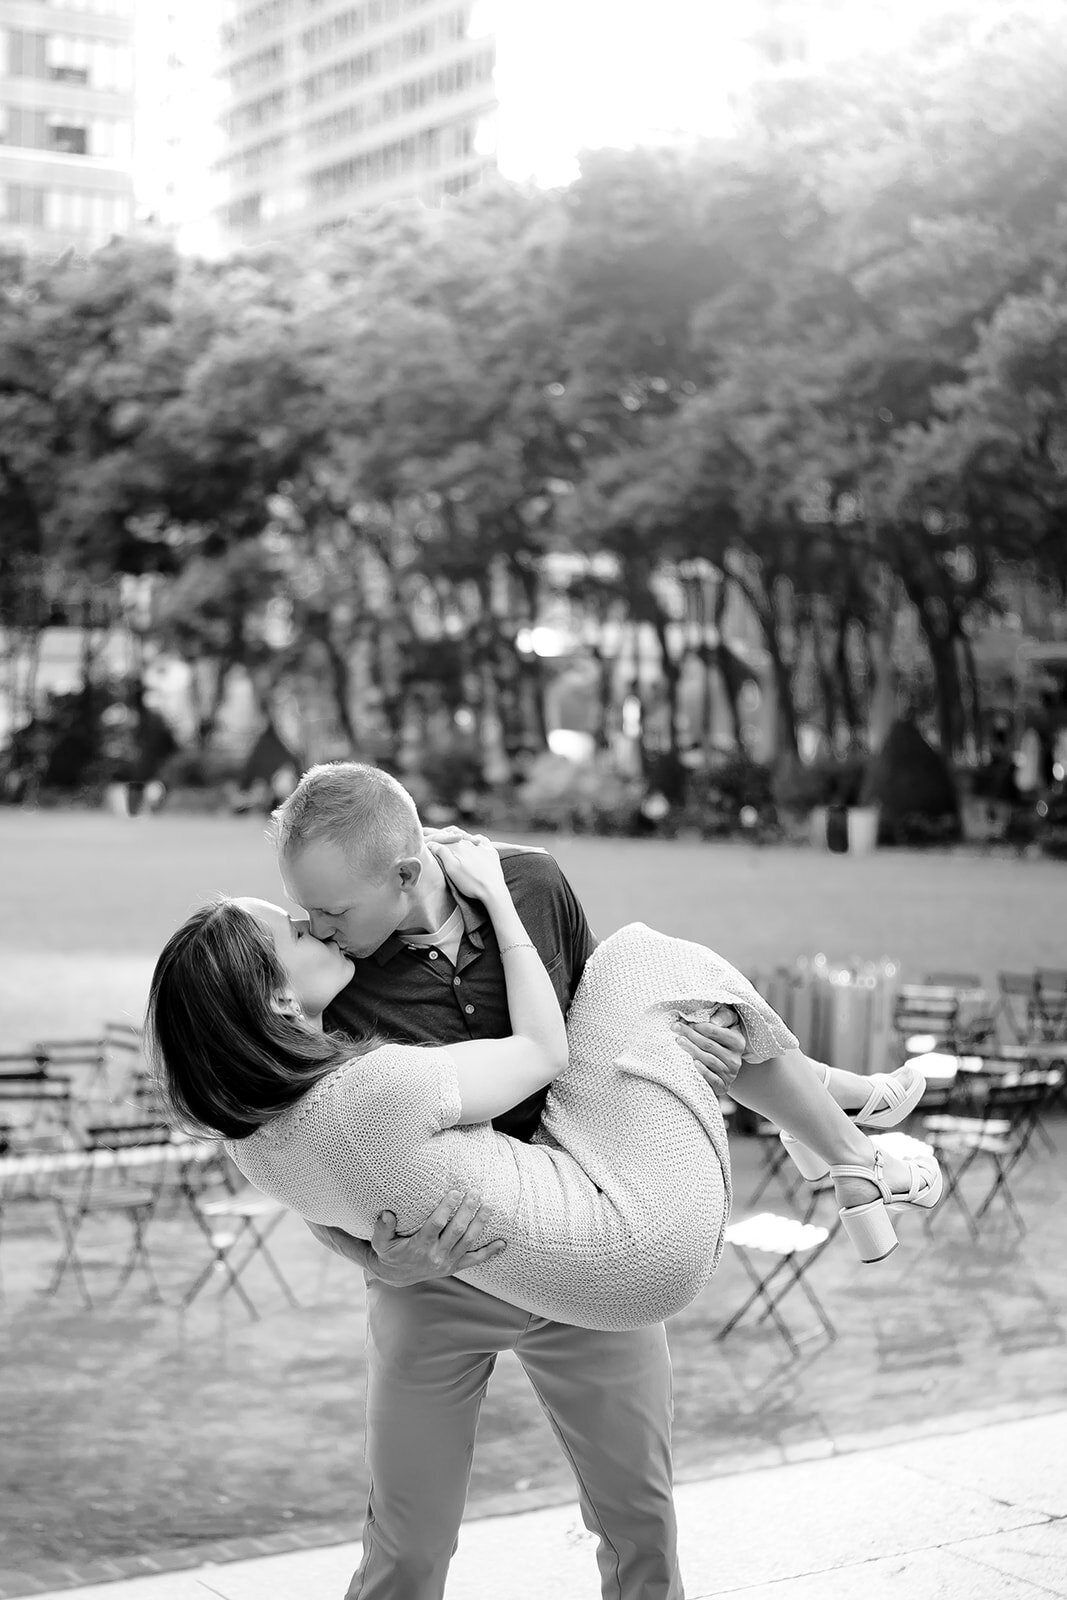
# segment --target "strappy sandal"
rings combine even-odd
[[[928,1150],[901,1158],[910,1171],[907,1191],[892,1191],[884,1178],[884,1156],[882,1150],[876,1150],[873,1168],[854,1165],[836,1165],[829,1168],[831,1178],[863,1179],[875,1185],[880,1192],[880,1198],[861,1205],[841,1208],[839,1214],[846,1232],[861,1261],[868,1263],[878,1262],[894,1251],[899,1242],[889,1210],[910,1207],[932,1210],[942,1197],[944,1185],[940,1167],[932,1152]]]
[[[855,1123],[878,1129],[894,1127],[904,1120],[917,1106],[926,1089],[926,1079],[918,1068],[909,1063],[891,1073],[877,1073],[870,1076],[870,1092],[862,1107],[847,1114]],[[778,1137],[802,1176],[810,1182],[816,1182],[826,1177],[830,1170],[829,1164],[808,1147],[783,1130]],[[830,1068],[822,1063],[812,1063],[820,1070],[819,1074],[824,1085],[829,1083]],[[901,1074],[911,1074],[910,1080],[903,1080]]]

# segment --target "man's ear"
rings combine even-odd
[[[411,891],[415,889],[420,881],[423,871],[423,863],[421,858],[417,855],[400,858],[395,868],[399,875],[400,886],[402,890]]]
[[[279,1015],[295,1019],[303,1016],[302,1008],[294,995],[290,992],[272,994],[270,1003],[271,1009]]]

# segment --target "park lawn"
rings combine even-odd
[[[183,1317],[174,1305],[203,1262],[202,1243],[183,1218],[160,1218],[152,1249],[168,1303],[156,1310],[131,1290],[116,1305],[85,1314],[69,1290],[52,1302],[39,1295],[57,1246],[46,1206],[21,1209],[4,1240],[4,1298],[0,1305],[0,1409],[6,1424],[0,1487],[0,1568],[10,1570],[45,1557],[59,1559],[193,1549],[202,1540],[333,1526],[355,1536],[366,1487],[362,1434],[364,1300],[360,1274],[318,1249],[296,1217],[278,1231],[278,1254],[304,1308],[290,1312],[261,1266],[248,1282],[265,1318],[252,1324],[236,1301],[206,1295]],[[1067,1404],[1067,1185],[1062,1120],[1054,1125],[1061,1153],[1029,1168],[1020,1187],[1031,1230],[1021,1246],[1003,1229],[980,1253],[970,1249],[957,1219],[941,1218],[929,1244],[913,1218],[904,1223],[904,1247],[879,1269],[863,1269],[839,1242],[811,1270],[842,1337],[790,1364],[771,1336],[740,1331],[721,1345],[712,1336],[745,1287],[729,1251],[712,1285],[670,1325],[676,1376],[676,1454],[683,1475],[730,1470],[805,1449],[835,1448],[886,1426],[919,1433],[965,1411]],[[632,918],[713,944],[750,972],[819,948],[834,956],[894,954],[913,977],[932,965],[972,968],[991,979],[998,969],[1065,964],[1067,869],[1054,863],[960,855],[883,854],[861,860],[741,846],[559,839],[552,844],[601,934]],[[155,949],[186,912],[216,889],[276,894],[272,856],[260,820],[0,812],[0,850],[7,912],[0,927],[0,1013],[8,1046],[41,1033],[81,1032],[107,1015],[139,1015]],[[471,1481],[472,1512],[571,1498],[571,1480],[517,1363],[505,1354],[489,1387]],[[105,1288],[121,1235],[111,1224],[97,1229],[88,1251],[91,1281]],[[750,1140],[734,1141],[736,1212],[752,1191],[758,1159]]]
[[[554,849],[601,936],[632,919],[710,944],[749,974],[821,950],[833,958],[893,956],[912,979],[935,967],[974,970],[992,983],[998,970],[1067,965],[1067,864],[1008,855],[888,851],[857,859],[799,848],[543,836],[534,841]],[[282,898],[264,818],[156,816],[124,820],[99,812],[0,811],[0,864],[4,911],[0,931],[0,1027],[10,1049],[43,1033],[81,1032],[110,1016],[140,1017],[154,957],[170,932],[193,908],[219,891]]]

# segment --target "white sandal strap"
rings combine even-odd
[[[892,1192],[884,1179],[883,1170],[884,1163],[881,1151],[876,1151],[873,1166],[867,1167],[854,1164],[834,1165],[829,1170],[831,1178],[854,1178],[870,1182],[878,1188],[883,1202],[888,1203],[893,1197]]]
[[[913,1157],[902,1158],[908,1172],[908,1191],[893,1191],[884,1177],[884,1158],[881,1150],[877,1150],[872,1168],[851,1164],[830,1166],[830,1178],[857,1178],[872,1183],[879,1191],[886,1205],[913,1204],[937,1185],[939,1169],[934,1161],[934,1172],[929,1171],[920,1159]]]
[[[859,1110],[849,1113],[853,1120],[859,1123],[870,1123],[883,1126],[893,1126],[917,1104],[925,1089],[925,1080],[912,1068],[910,1081],[905,1085],[897,1074],[883,1073],[873,1074],[870,1080],[871,1087],[867,1100]]]

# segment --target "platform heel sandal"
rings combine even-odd
[[[873,1167],[848,1164],[831,1166],[828,1173],[833,1178],[865,1179],[880,1191],[880,1198],[857,1206],[841,1208],[839,1212],[844,1228],[861,1261],[871,1264],[884,1259],[897,1247],[898,1241],[890,1211],[912,1207],[932,1211],[943,1195],[943,1179],[940,1167],[932,1152],[928,1151],[901,1158],[909,1171],[908,1189],[896,1191],[891,1189],[884,1175],[884,1154],[876,1149]]]
[[[926,1089],[926,1078],[916,1066],[906,1064],[892,1073],[879,1073],[871,1076],[868,1100],[857,1110],[846,1113],[855,1123],[874,1128],[894,1127],[906,1119],[919,1103]],[[778,1136],[797,1169],[808,1182],[816,1182],[827,1176],[830,1166],[807,1146],[783,1130]],[[830,1068],[822,1063],[815,1063],[824,1086],[829,1082]]]

